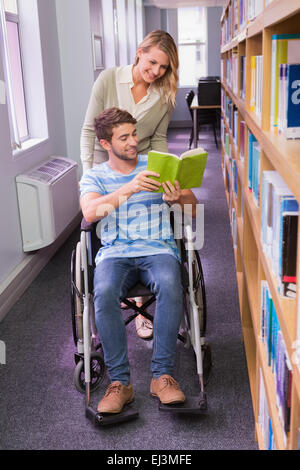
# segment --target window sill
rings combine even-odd
[[[35,139],[30,139],[22,143],[22,148],[20,149],[13,150],[12,154],[14,159],[17,159],[22,156],[32,152],[34,150],[44,145],[50,139],[46,138],[39,139],[37,138],[33,138]]]

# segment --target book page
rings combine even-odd
[[[203,149],[204,148],[199,147],[198,148],[192,149],[181,154],[179,158],[183,159],[189,156],[198,155],[205,153],[207,152]]]
[[[151,150],[151,157],[158,157],[158,158],[162,156],[174,157],[174,158],[178,159],[181,157],[175,154],[163,152],[159,151]],[[149,151],[148,154],[149,156]]]

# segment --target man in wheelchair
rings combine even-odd
[[[192,216],[195,216],[197,200],[191,190],[182,190],[176,181],[173,186],[169,181],[161,184],[151,177],[160,175],[146,170],[148,156],[136,154],[138,139],[135,127],[136,120],[127,112],[113,107],[102,112],[95,120],[95,129],[98,140],[108,153],[109,160],[85,172],[80,183],[82,212],[87,222],[101,221],[101,247],[96,257],[96,266],[94,276],[94,300],[96,324],[111,382],[104,397],[98,404],[98,413],[120,413],[124,405],[134,401],[134,392],[130,380],[130,370],[127,352],[127,340],[125,327],[120,308],[120,298],[125,297],[129,289],[139,280],[156,295],[156,308],[153,325],[153,352],[151,365],[152,377],[150,392],[164,404],[184,403],[186,397],[172,376],[177,338],[181,322],[183,296],[181,278],[180,258],[170,225],[169,217],[161,216],[161,208],[166,205],[179,204],[183,211],[185,204],[192,208]],[[162,184],[163,192],[155,192]]]

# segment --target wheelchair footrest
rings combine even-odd
[[[168,405],[159,403],[159,411],[178,413],[195,414],[199,414],[204,413],[207,409],[207,401],[205,392],[201,392],[199,396],[195,396],[187,397],[185,402],[181,404],[173,404]]]
[[[94,425],[106,426],[109,425],[130,421],[134,419],[138,418],[139,414],[138,411],[130,406],[124,406],[122,412],[118,413],[105,413],[103,414],[96,411],[89,407],[86,408],[86,417],[92,421]]]

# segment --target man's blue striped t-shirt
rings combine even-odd
[[[162,200],[162,193],[142,191],[132,195],[115,210],[99,222],[101,230],[97,226],[97,233],[100,233],[102,246],[96,256],[95,261],[97,265],[101,260],[111,257],[136,257],[160,254],[170,254],[180,260],[179,254],[170,225],[169,206]],[[112,169],[107,161],[87,171],[83,176],[80,183],[81,197],[86,193],[95,192],[101,195],[106,195],[115,191],[125,184],[129,182],[140,172],[147,169],[147,155],[139,155],[137,164],[134,170],[128,174],[123,174]]]

